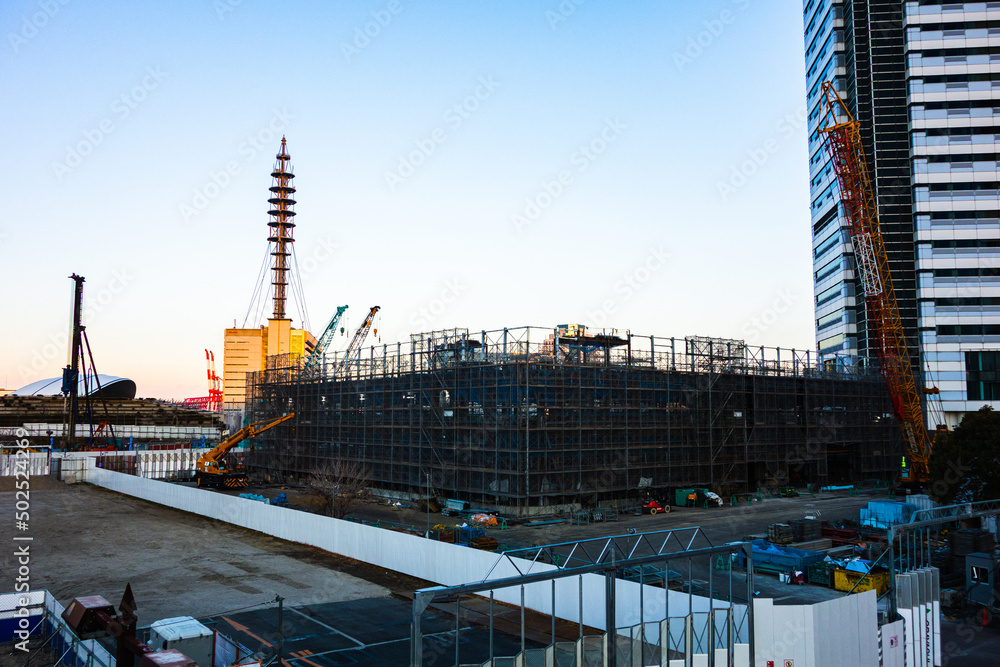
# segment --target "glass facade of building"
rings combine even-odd
[[[939,387],[941,396],[928,407],[930,426],[943,420],[954,428],[964,413],[993,402],[994,353],[1000,349],[1000,181],[996,116],[1000,111],[1000,3],[861,0],[805,0],[804,17],[810,132],[810,159],[817,339],[820,350],[855,364],[869,357],[864,304],[855,279],[851,246],[837,211],[837,186],[818,131],[821,115],[819,87],[824,80],[833,80],[861,125],[901,316],[920,384]]]

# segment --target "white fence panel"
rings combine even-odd
[[[31,476],[41,476],[50,474],[50,454],[47,452],[27,452],[27,458],[22,454],[19,461],[17,454],[0,454],[0,476],[14,476],[19,469],[18,466],[22,466],[19,470]]]
[[[903,620],[899,620],[881,627],[879,631],[879,639],[881,650],[881,667],[902,667],[906,666],[905,657],[904,636],[905,624]]]

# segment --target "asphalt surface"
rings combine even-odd
[[[984,626],[978,616],[956,621],[942,621],[942,667],[993,667],[1000,664],[1000,621],[993,619],[988,626]]]
[[[360,667],[410,664],[411,607],[408,603],[391,598],[370,598],[346,602],[302,606],[284,610],[283,663],[288,667],[336,667],[349,665]],[[274,608],[203,619],[203,623],[216,628],[267,659],[277,653],[278,635],[277,612]],[[429,609],[422,617],[424,663],[428,665],[454,665],[456,628],[454,618]],[[457,633],[459,640],[459,664],[480,664],[489,658],[489,629],[463,623]],[[513,655],[520,650],[520,639],[494,631],[493,639],[496,655]],[[526,639],[527,648],[540,645]]]
[[[701,534],[694,546],[719,545],[741,540],[747,535],[765,533],[769,524],[803,518],[807,512],[830,521],[858,518],[860,509],[871,500],[887,498],[884,493],[850,496],[845,493],[822,493],[791,498],[772,498],[747,505],[700,508],[672,507],[670,512],[656,515],[620,513],[617,521],[599,522],[583,525],[575,525],[569,522],[535,527],[516,525],[506,528],[487,528],[486,533],[506,548],[515,549],[627,534],[631,530],[647,532],[699,527]],[[437,514],[428,515],[415,509],[398,509],[382,503],[361,503],[351,508],[350,515],[360,519],[408,525],[420,533],[429,525],[455,525],[462,520]],[[781,584],[776,575],[760,573],[755,576],[755,590],[761,596],[774,598],[777,604],[813,603],[840,597],[842,593],[825,587]],[[705,559],[694,564],[693,575],[695,590],[707,588],[710,569],[714,569],[716,559]],[[733,573],[733,588],[738,596],[747,589],[743,574]],[[726,572],[714,572],[713,577],[716,586],[730,575]],[[687,573],[687,563],[671,563],[671,569]],[[281,491],[261,490],[265,495]],[[728,590],[729,585],[727,580],[721,585]]]

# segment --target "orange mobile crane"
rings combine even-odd
[[[220,487],[235,488],[248,486],[249,483],[242,468],[230,468],[227,464],[226,455],[241,442],[246,439],[254,437],[294,417],[296,413],[292,412],[277,419],[252,423],[244,427],[218,444],[199,458],[196,465],[195,477],[198,487]]]
[[[879,224],[876,197],[868,171],[860,131],[860,123],[854,119],[832,82],[826,81],[822,87],[825,126],[821,128],[838,180],[843,208],[854,249],[857,270],[864,294],[870,329],[881,370],[889,391],[895,415],[900,426],[911,463],[909,469],[903,457],[902,476],[904,482],[928,482],[928,465],[932,447],[932,441],[924,419],[920,395],[916,386]],[[936,393],[937,389],[927,389],[924,393]]]

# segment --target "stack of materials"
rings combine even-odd
[[[822,537],[822,528],[821,521],[814,519],[797,519],[790,522],[795,542],[803,542],[815,540]]]
[[[951,551],[952,571],[965,573],[965,555],[972,553],[983,553],[992,554],[994,549],[994,537],[988,530],[974,529],[962,529],[953,532],[950,539]]]
[[[767,536],[768,541],[774,544],[787,545],[795,541],[792,527],[788,524],[784,523],[776,523],[768,525]]]
[[[842,528],[828,526],[821,528],[821,533],[823,537],[827,537],[831,539],[835,547],[838,546],[853,545],[858,538],[858,532],[852,529]]]

